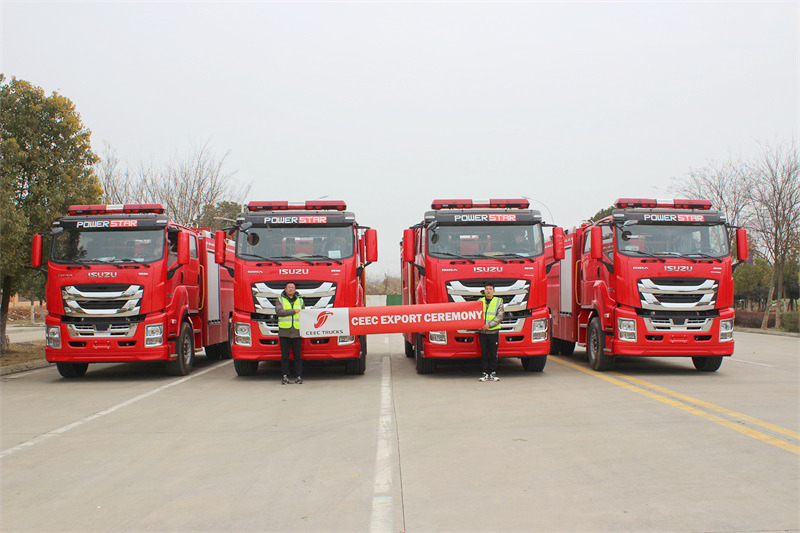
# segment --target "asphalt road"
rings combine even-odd
[[[477,364],[442,365],[435,375],[417,376],[398,335],[372,335],[366,376],[345,376],[342,367],[307,364],[306,384],[280,386],[277,365],[262,363],[257,377],[237,378],[230,361],[211,363],[202,359],[188,378],[167,377],[157,364],[97,364],[82,379],[63,380],[53,367],[2,377],[2,433],[0,437],[1,531],[745,531],[797,530],[800,524],[800,384],[798,380],[799,338],[736,332],[736,353],[715,373],[697,373],[688,358],[621,360],[613,373],[594,373],[577,357],[551,357],[543,373],[525,373],[517,359],[501,361],[498,383],[479,383]]]

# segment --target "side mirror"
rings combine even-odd
[[[367,229],[365,236],[366,254],[366,258],[367,262],[373,263],[378,260],[377,233],[376,229]]]
[[[563,260],[565,257],[565,236],[563,228],[559,227],[555,227],[553,230],[552,241],[553,239],[553,252],[555,260]]]
[[[737,257],[739,261],[747,261],[749,257],[748,241],[747,236],[747,231],[743,228],[739,228],[736,232],[737,253]]]
[[[31,266],[37,268],[41,266],[42,250],[43,237],[39,234],[34,234],[33,239],[31,253]]]
[[[178,234],[178,265],[185,265],[189,263],[189,233],[182,231]]]
[[[223,264],[225,262],[226,254],[226,236],[225,232],[220,230],[215,232],[214,240],[215,242],[215,263],[219,264]]]
[[[593,226],[590,231],[591,245],[591,250],[590,254],[592,259],[600,259],[603,257],[602,244],[602,229],[598,226]]]
[[[405,229],[403,234],[402,249],[402,258],[403,262],[410,262],[414,261],[416,255],[415,242],[415,231],[412,229]]]

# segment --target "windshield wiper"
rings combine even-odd
[[[316,258],[321,259],[325,261],[331,261],[341,265],[342,261],[337,259],[328,257],[323,255],[310,255],[309,258]]]
[[[115,259],[115,261],[119,261],[119,262],[138,265],[142,265],[148,268],[151,266],[142,259],[122,258],[124,259]]]
[[[278,259],[289,260],[296,260],[303,261],[309,264],[314,265],[314,261],[309,260],[301,257],[295,256],[274,256]]]
[[[475,264],[474,260],[467,257],[451,253],[445,252],[434,252],[431,254],[436,255],[441,255],[446,256],[455,257],[459,259],[464,260],[473,264]]]
[[[666,262],[666,259],[657,255],[645,252],[643,252],[639,250],[626,250],[625,253],[633,253],[645,256],[651,258],[655,259],[661,262]]]
[[[500,255],[507,257],[516,257],[528,260],[532,262],[536,262],[534,258],[524,254],[518,253],[505,253]]]
[[[81,268],[91,269],[91,266],[84,261],[85,260],[77,259],[72,259],[71,261],[78,265]],[[74,267],[74,265],[70,265],[66,267],[68,268],[67,269]]]
[[[113,258],[108,259],[104,258],[99,258],[91,259],[90,261],[102,263],[106,264],[110,264],[114,266],[119,269],[123,268],[121,264],[117,263],[114,262],[115,258],[111,257]]]
[[[665,255],[674,257],[678,257],[685,258],[690,260],[694,263],[697,263],[697,260],[693,258],[678,252],[658,252],[658,255]]]
[[[704,253],[700,252],[692,252],[694,253],[686,254],[687,257],[692,258],[689,256],[697,256],[699,257],[711,259],[717,262],[722,262],[721,258]]]
[[[509,262],[498,255],[512,255],[510,254],[509,254],[490,255],[486,253],[481,253],[479,254],[471,254],[470,257],[478,257],[491,259],[495,259],[504,262],[502,263],[507,263]]]
[[[263,260],[275,265],[281,266],[281,263],[270,258],[265,257],[257,254],[249,253],[242,253],[239,255],[243,256],[252,257],[254,258]]]

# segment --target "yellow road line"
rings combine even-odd
[[[603,373],[596,372],[583,366],[572,363],[559,358],[551,357],[552,360],[569,367],[616,385],[685,411],[728,428],[795,454],[800,456],[800,447],[763,433],[724,419],[716,415],[702,411],[694,407],[620,380]],[[620,374],[625,380],[629,378]]]
[[[800,440],[800,433],[791,430],[768,422],[709,403],[659,386],[633,377],[616,372],[611,372],[611,374],[616,375],[628,380],[659,391],[722,413],[739,419],[789,437],[795,439]]]

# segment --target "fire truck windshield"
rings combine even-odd
[[[617,238],[617,249],[621,254],[633,256],[649,255],[664,256],[680,256],[692,258],[712,257],[717,259],[729,255],[728,233],[724,224],[705,225],[653,224],[633,224],[617,226],[616,232]]]
[[[161,259],[164,255],[165,237],[163,229],[143,230],[126,230],[122,229],[106,230],[89,230],[67,229],[52,238],[51,259],[56,262],[63,263],[101,262],[110,263],[150,263]]]
[[[427,233],[428,252],[432,257],[449,258],[456,256],[472,258],[489,257],[534,257],[543,254],[543,238],[541,225],[454,225],[437,224],[433,229],[429,229]]]
[[[270,259],[281,259],[285,260],[295,258],[302,260],[306,258],[339,260],[352,257],[355,252],[353,225],[341,226],[305,226],[282,227],[278,226],[264,227],[253,227],[247,230],[238,232],[237,247],[237,255],[245,260],[257,258]]]

